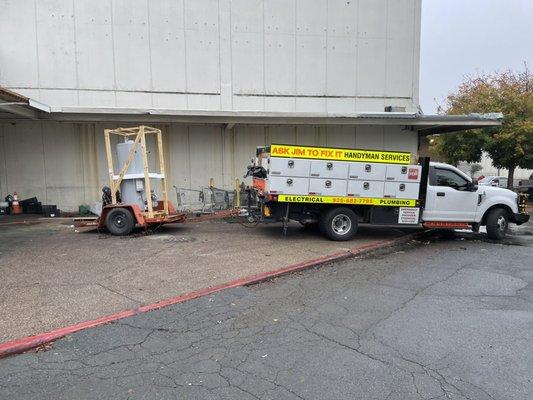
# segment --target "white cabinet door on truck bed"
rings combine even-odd
[[[386,168],[388,167],[384,164],[355,162],[350,164],[349,171],[349,179],[356,179],[368,181],[370,180],[381,181],[385,180]]]
[[[417,165],[395,165],[388,164],[386,171],[386,181],[405,182],[420,182],[421,176],[421,166]]]
[[[384,191],[384,181],[370,181],[352,180],[348,180],[348,196],[360,197],[371,198],[382,198]]]
[[[329,179],[311,178],[309,181],[309,194],[315,195],[332,196],[346,196],[347,192],[347,179]]]
[[[418,199],[420,183],[400,182],[385,182],[384,193],[384,197],[390,198],[407,199]]]
[[[439,221],[470,222],[475,221],[478,199],[478,195],[477,191],[467,191],[468,180],[457,172],[451,169],[436,167],[430,167],[430,174],[426,197],[426,203],[422,218],[425,221]]]
[[[270,175],[277,176],[309,177],[310,172],[310,160],[302,159],[280,158],[276,157],[271,157],[269,169],[270,169]]]
[[[310,176],[313,177],[324,178],[345,179],[347,178],[349,165],[347,162],[339,161],[313,160],[311,161]]]
[[[271,176],[268,181],[268,186],[267,191],[274,194],[307,194],[309,187],[309,178],[293,177],[287,177]]]

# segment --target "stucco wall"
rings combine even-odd
[[[417,111],[421,0],[107,0],[0,0],[0,85],[53,106],[92,106],[219,110],[246,110],[351,113],[357,111],[383,111],[384,105],[403,106],[409,111]]]
[[[191,188],[207,187],[210,178],[215,178],[215,185],[232,188],[235,178],[242,179],[250,160],[255,154],[255,146],[264,146],[273,142],[374,149],[381,149],[417,152],[417,133],[394,127],[387,128],[364,126],[357,127],[337,126],[322,127],[306,126],[237,126],[228,131],[217,125],[188,125],[171,124],[158,126],[163,130],[169,186],[174,185]],[[0,123],[0,194],[3,198],[7,193],[18,192],[22,198],[37,196],[45,204],[56,204],[64,211],[77,210],[78,205],[98,201],[101,187],[107,183],[107,172],[103,136],[103,130],[114,125],[61,123],[55,122],[19,122],[15,123]]]

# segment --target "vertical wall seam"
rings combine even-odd
[[[389,56],[388,52],[389,44],[389,14],[390,0],[386,0],[385,20],[386,24],[385,41],[385,61],[384,59],[385,67],[385,71],[384,90],[383,95],[384,97],[388,93],[387,89],[388,87],[387,82],[388,84],[389,73],[388,66],[389,68],[388,62]]]
[[[294,58],[295,56],[294,69],[294,92],[297,96],[299,94],[298,87],[297,71],[298,59],[298,15],[297,13],[298,9],[297,4],[298,0],[293,0],[294,2],[294,33],[295,51]],[[295,111],[297,111],[297,105],[296,107],[297,99],[295,96]]]
[[[9,192],[9,176],[7,168],[7,164],[6,141],[6,132],[5,125],[1,125],[1,133],[0,137],[2,141],[2,151],[3,155],[5,179],[5,186],[6,187],[2,188],[4,194]]]
[[[265,0],[262,0],[262,34],[263,32],[262,39],[262,73],[263,93],[266,93],[266,72],[265,65],[266,67],[265,58],[265,48],[266,44],[265,25]],[[266,110],[266,96],[262,96],[263,104],[263,110]]]
[[[357,112],[358,110],[358,101],[357,97],[358,93],[358,77],[360,45],[359,41],[360,11],[360,4],[359,0],[355,0],[357,1],[356,6],[356,17],[355,40],[356,45],[355,56],[355,64],[354,62],[355,70],[354,72],[355,76],[354,83],[355,88],[354,97],[355,95],[354,104],[354,111]]]
[[[189,183],[189,189],[192,189],[192,176],[191,157],[190,134],[190,126],[188,125],[186,126],[187,146],[187,156]]]
[[[75,0],[72,0],[73,23],[74,55],[75,66],[76,88],[76,94],[77,98],[78,106],[80,105],[80,89],[79,91],[80,85],[79,81],[78,60],[78,56],[77,37],[76,14]]]
[[[79,154],[81,161],[82,172],[83,194],[83,199],[84,203],[87,203],[87,188],[86,163],[87,160],[85,155],[88,147],[86,134],[86,126],[83,124],[79,124],[73,123],[73,128],[74,126],[75,133],[78,137],[79,141],[79,147],[78,145]]]
[[[113,6],[114,8],[113,0],[109,0],[110,6],[110,16],[111,28],[112,50],[113,71],[114,89],[113,87],[115,102],[115,106],[117,106],[117,89],[118,91],[117,84],[116,62],[115,45],[115,36],[114,13]]]
[[[154,106],[153,95],[154,95],[153,91],[154,91],[153,79],[152,56],[151,32],[150,13],[150,0],[146,0],[147,18],[148,38],[149,60],[150,82],[150,89],[151,93],[150,94],[152,108]]]
[[[420,69],[420,47],[421,25],[421,4],[420,0],[413,0],[413,13],[414,19],[413,23],[414,27],[413,32],[413,48],[411,72],[411,98],[414,103],[414,105],[418,110],[419,106],[419,91]],[[415,77],[415,70],[417,75]]]
[[[42,142],[41,141],[42,147],[43,168],[44,186],[45,202],[48,203],[48,196],[47,175],[46,161],[45,146],[45,133],[44,126],[43,122],[39,122],[40,129]]]
[[[185,88],[185,92],[187,93],[189,92],[188,87],[189,87],[188,82],[188,75],[187,60],[188,56],[187,51],[187,38],[186,15],[186,6],[185,4],[187,0],[182,0],[182,15],[183,21],[182,22],[183,29],[184,51],[184,66]],[[186,105],[186,109],[189,109],[189,94],[186,94],[185,97]]]
[[[326,16],[325,43],[325,83],[324,92],[326,96],[329,95],[328,84],[328,63],[329,43],[328,39],[329,35],[329,2],[330,1],[326,0]],[[329,101],[326,97],[326,113],[328,109],[328,101]]]
[[[223,126],[219,129],[222,133],[222,153],[220,159],[221,159],[222,167],[222,187],[226,181],[225,176],[226,178],[226,167],[224,154],[226,153],[226,138],[227,126]]]
[[[221,40],[221,22],[220,15],[221,11],[220,6],[220,0],[218,0],[217,2],[218,16],[217,14],[218,28],[218,48],[219,76],[219,109],[223,110],[223,100],[222,79],[222,64],[221,49],[222,45]]]
[[[233,55],[233,48],[232,27],[232,4],[231,0],[229,2],[229,39],[230,45],[229,52],[230,64],[231,90],[231,109],[233,110],[234,106],[233,105]]]
[[[236,176],[235,161],[235,152],[236,132],[237,128],[235,127],[231,129],[233,129],[233,134],[231,138],[231,149],[230,147],[231,161],[232,159],[231,166],[232,176],[234,177]]]
[[[39,47],[38,32],[38,26],[37,21],[38,17],[37,10],[37,0],[34,0],[34,16],[36,43],[36,47],[37,69],[37,86],[39,90],[39,99],[40,97],[40,88],[41,84],[40,71]]]
[[[96,193],[97,199],[100,194],[99,189],[99,185],[101,182],[101,176],[99,164],[98,159],[98,146],[96,136],[96,125],[97,124],[93,123],[89,126],[91,127],[90,134],[92,148],[94,152],[94,160],[95,158],[94,167],[95,179]]]

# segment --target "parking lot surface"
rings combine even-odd
[[[0,360],[0,398],[37,399],[376,399],[533,399],[533,272],[531,230],[522,230],[524,236],[500,245],[479,241],[476,235],[418,243],[386,255],[344,261],[257,285],[230,290],[71,335],[50,345],[47,349]]]
[[[76,323],[104,316],[196,290],[318,258],[331,253],[342,252],[354,247],[400,236],[402,232],[390,229],[362,228],[358,237],[349,242],[334,242],[327,240],[317,232],[304,229],[298,223],[290,226],[287,238],[283,236],[279,224],[259,225],[254,228],[223,221],[169,225],[150,235],[139,234],[126,237],[116,237],[95,232],[76,232],[71,220],[56,220],[47,223],[6,225],[0,226],[0,343]]]

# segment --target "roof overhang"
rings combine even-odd
[[[427,115],[416,113],[394,112],[346,114],[324,113],[297,113],[250,111],[219,111],[156,109],[114,108],[62,107],[60,111],[53,109],[47,118],[60,121],[83,122],[100,122],[104,121],[123,122],[162,123],[244,125],[312,125],[316,126],[329,125],[401,126],[407,129],[417,131],[422,135],[428,135],[481,128],[500,126],[503,118],[502,113],[459,115]]]
[[[11,121],[30,119],[46,121],[81,122],[147,123],[220,124],[228,127],[236,125],[309,125],[318,126],[337,125],[394,126],[417,132],[422,136],[488,127],[500,126],[503,118],[502,113],[488,114],[452,115],[426,115],[418,113],[398,112],[352,113],[343,114],[322,112],[314,113],[247,111],[217,111],[195,110],[159,109],[109,107],[51,107],[3,88],[0,88],[0,120]]]
[[[0,87],[0,121],[4,120],[21,119],[31,119],[35,120],[40,119],[42,113],[50,113],[50,107],[44,104],[4,88]]]

